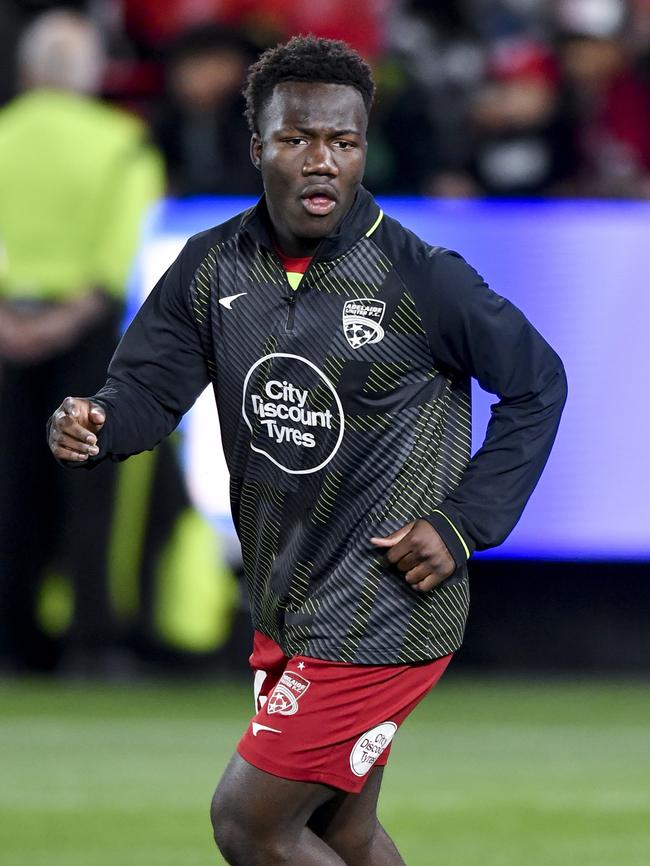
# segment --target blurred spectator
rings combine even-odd
[[[560,33],[560,57],[564,73],[567,94],[577,125],[577,141],[582,163],[578,179],[578,192],[583,195],[636,197],[650,195],[650,91],[635,71],[624,40],[627,6],[620,0],[567,0],[556,8]]]
[[[472,146],[465,174],[446,173],[438,177],[435,189],[438,194],[508,196],[548,195],[566,190],[576,170],[576,157],[570,120],[563,108],[558,87],[558,71],[553,58],[543,45],[529,39],[515,38],[497,43],[488,60],[488,80],[478,91],[471,115],[469,138]]]
[[[473,96],[483,78],[485,63],[485,50],[479,39],[475,21],[468,12],[467,4],[446,0],[434,4],[423,0],[408,0],[390,21],[391,46],[421,93],[421,110],[427,114],[433,134],[431,162],[438,167],[453,171],[464,167],[469,157],[467,134],[468,117]],[[434,187],[421,190],[436,194]],[[402,134],[416,135],[404,129]]]
[[[241,90],[247,68],[253,58],[253,50],[237,32],[214,25],[206,25],[183,34],[170,48],[167,65],[168,99],[161,107],[153,126],[155,138],[166,159],[171,194],[183,196],[202,194],[261,194],[261,180],[248,155],[250,132],[243,115],[244,103]]]
[[[45,569],[53,565],[73,579],[74,612],[68,640],[71,652],[99,652],[110,646],[116,635],[107,583],[107,560],[114,475],[111,465],[92,473],[67,471],[55,465],[45,444],[43,430],[47,410],[67,393],[91,393],[103,378],[118,335],[124,287],[144,210],[162,191],[162,168],[140,122],[91,98],[102,75],[102,48],[97,34],[86,19],[72,12],[54,11],[41,16],[26,30],[18,47],[20,79],[25,91],[0,112],[0,240],[5,256],[0,275],[0,594],[0,654],[6,663],[25,669],[50,669],[56,661],[55,649],[38,624],[37,599]]]
[[[394,58],[386,58],[373,68],[377,91],[368,136],[370,144],[364,180],[365,185],[376,194],[401,195],[420,195],[428,192],[439,165],[439,152],[433,123],[427,107],[427,94],[423,89]]]
[[[631,50],[638,59],[640,67],[643,71],[646,81],[650,80],[650,0],[630,0],[629,23],[628,31],[629,35],[628,43]]]

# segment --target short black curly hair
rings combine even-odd
[[[258,132],[260,113],[271,97],[276,84],[286,81],[332,83],[353,86],[362,96],[367,113],[371,108],[375,90],[371,69],[361,56],[345,42],[308,35],[291,37],[287,42],[265,50],[257,61],[251,65],[243,92],[246,102],[245,115],[252,132]]]

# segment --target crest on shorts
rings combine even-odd
[[[385,333],[381,325],[386,306],[384,302],[369,298],[363,298],[348,301],[344,303],[342,318],[344,334],[350,346],[354,349],[367,345],[376,343],[383,339]]]
[[[276,713],[287,716],[297,714],[299,707],[298,702],[310,686],[310,681],[298,674],[291,671],[285,671],[277,684],[270,694],[266,706],[267,713],[271,714]]]

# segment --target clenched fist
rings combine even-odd
[[[371,542],[378,547],[387,549],[386,559],[405,574],[405,579],[415,589],[425,592],[440,584],[456,570],[456,563],[438,533],[427,521],[420,519],[407,524],[384,538],[372,537]]]
[[[97,435],[105,423],[105,412],[102,407],[83,398],[75,397],[67,397],[53,415],[50,423],[48,443],[53,455],[60,460],[76,462],[86,461],[89,456],[96,456],[99,451],[97,444]]]

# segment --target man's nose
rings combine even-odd
[[[314,141],[308,149],[305,158],[302,171],[303,175],[313,175],[336,176],[338,173],[338,169],[334,160],[331,150],[325,142]]]

